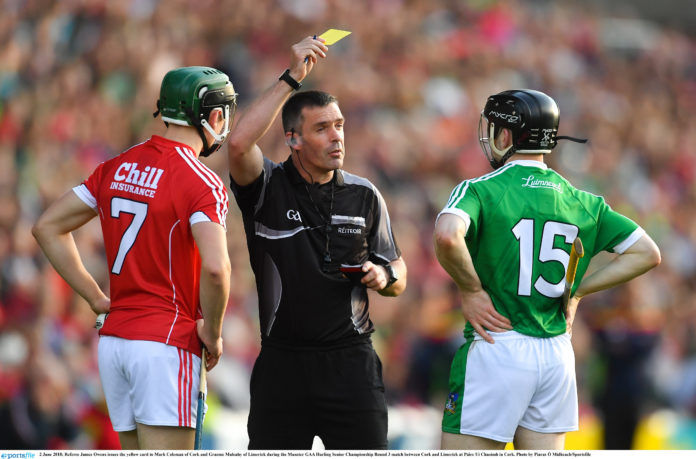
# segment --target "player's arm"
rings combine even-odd
[[[54,268],[76,292],[88,302],[92,310],[97,314],[109,312],[110,301],[86,269],[81,259],[71,232],[85,224],[97,215],[94,210],[82,201],[71,189],[50,206],[39,218],[33,227],[32,232],[39,245]]]
[[[580,298],[592,293],[610,288],[630,280],[646,272],[661,263],[661,252],[655,243],[646,233],[641,238],[619,255],[590,275],[583,278],[575,293],[575,297]]]
[[[483,288],[479,277],[475,270],[472,259],[465,242],[466,224],[464,220],[457,215],[445,213],[440,215],[437,221],[434,233],[434,239],[435,253],[440,263],[458,286],[462,296],[462,312],[466,319],[473,327],[486,341],[493,343],[494,341],[485,329],[496,332],[502,332],[512,329],[510,320],[496,311],[489,296]]]
[[[222,353],[222,329],[223,319],[229,297],[231,268],[228,253],[224,228],[220,224],[213,222],[200,222],[192,225],[192,233],[198,247],[201,259],[200,288],[200,302],[202,310],[203,320],[199,325],[198,331],[199,337],[207,349],[207,370],[211,370],[217,363]]]
[[[242,113],[227,139],[230,175],[238,185],[243,186],[250,184],[261,174],[263,163],[262,152],[256,144],[267,131],[277,116],[293,90],[285,81],[277,80]],[[302,81],[310,72],[319,57],[325,57],[328,48],[318,39],[308,37],[291,47],[291,62],[289,75],[298,82]]]

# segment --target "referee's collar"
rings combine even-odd
[[[297,184],[308,183],[301,175],[294,165],[291,155],[283,164],[283,169],[287,171],[288,176],[293,184]],[[336,169],[333,176],[332,180],[336,186],[344,186],[345,184],[343,173],[341,169]],[[332,182],[330,180],[327,184]]]

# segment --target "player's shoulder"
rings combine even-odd
[[[579,188],[573,185],[569,180],[557,173],[556,173],[560,181],[562,181],[564,193],[577,203],[576,209],[577,208],[585,209],[583,210],[594,218],[609,207],[604,197],[591,191]]]
[[[507,186],[507,183],[517,175],[516,172],[520,172],[520,169],[513,163],[509,164],[506,164],[495,170],[485,174],[469,179],[462,181],[459,186],[464,185],[474,189],[483,189],[489,187]]]
[[[573,184],[566,178],[554,171],[554,172],[562,183],[563,183],[568,193],[569,193],[578,200],[589,203],[595,203],[600,204],[605,202],[605,198],[600,195],[584,189],[578,188]]]
[[[145,145],[149,141],[145,141],[140,143],[133,145],[115,156],[103,161],[96,166],[95,171],[97,173],[101,172],[106,173],[116,168],[122,167],[123,163],[130,161],[139,154],[139,152]]]
[[[179,182],[174,185],[183,187],[189,185],[189,186],[197,184],[204,187],[211,188],[226,188],[220,176],[209,167],[199,160],[196,155],[190,148],[177,146],[173,148],[173,152],[169,166],[172,167],[176,177]]]

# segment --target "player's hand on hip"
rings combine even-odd
[[[205,347],[206,349],[206,370],[209,371],[216,366],[223,352],[223,340],[221,336],[213,336],[206,328],[204,319],[199,319],[197,322],[197,331],[199,338]]]
[[[574,296],[569,299],[568,303],[566,321],[566,332],[572,336],[572,327],[576,314],[578,305],[581,298],[577,296]]]
[[[486,341],[493,344],[494,340],[486,330],[494,332],[504,332],[512,329],[511,321],[507,318],[496,311],[489,296],[486,291],[482,289],[475,292],[462,292],[462,304],[461,309],[465,318],[472,326],[477,333]]]
[[[89,303],[90,307],[97,315],[110,312],[111,300],[107,297],[103,297]]]
[[[290,76],[300,83],[309,73],[320,57],[325,59],[328,48],[324,43],[324,39],[310,36],[292,46],[290,72]]]

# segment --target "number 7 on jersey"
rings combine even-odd
[[[111,272],[118,275],[121,271],[126,256],[135,242],[135,241],[147,215],[148,205],[144,203],[123,198],[117,197],[113,197],[111,201],[111,217],[118,219],[121,213],[133,214],[133,220],[122,236],[118,251]]]

